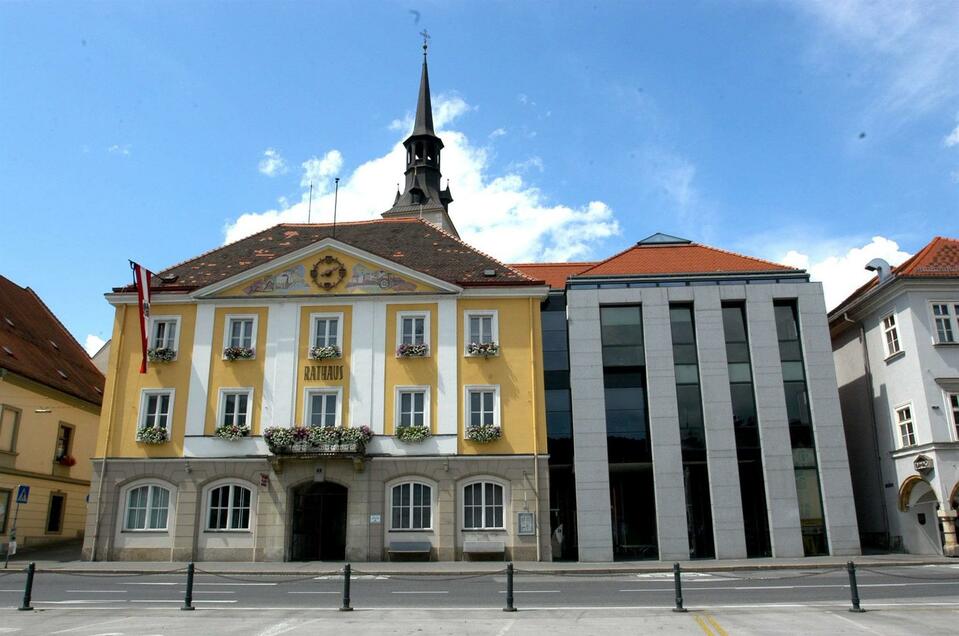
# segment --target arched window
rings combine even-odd
[[[504,529],[504,508],[503,485],[491,482],[475,482],[464,486],[464,529]]]
[[[210,489],[208,497],[208,517],[207,530],[211,531],[234,530],[249,530],[252,494],[250,489],[236,484],[229,484]]]
[[[145,531],[166,530],[168,525],[170,490],[159,485],[149,484],[131,489],[127,494],[124,530],[131,531]]]
[[[409,482],[396,485],[392,488],[391,505],[391,530],[424,530],[431,529],[432,525],[431,503],[432,499],[432,488],[427,484],[416,482]]]

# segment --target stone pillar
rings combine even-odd
[[[939,520],[942,525],[944,538],[943,551],[944,556],[953,557],[959,557],[959,545],[957,541],[956,527],[957,513],[955,510],[940,510],[938,513]]]

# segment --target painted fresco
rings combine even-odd
[[[305,272],[305,265],[299,264],[282,271],[266,275],[255,280],[246,286],[243,290],[244,295],[271,294],[283,294],[300,291],[309,291],[309,287],[306,281]]]
[[[384,291],[399,292],[409,292],[416,291],[417,287],[414,283],[410,282],[393,272],[380,269],[371,269],[360,262],[353,266],[351,277],[347,283],[346,288],[350,290],[375,293]]]

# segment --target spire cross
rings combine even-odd
[[[425,29],[419,33],[423,38],[423,43],[422,47],[424,52],[424,57],[426,56],[430,37],[427,30]]]

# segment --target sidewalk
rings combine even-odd
[[[745,570],[795,569],[830,569],[844,566],[851,559],[860,567],[914,566],[943,564],[959,566],[959,560],[935,556],[899,554],[878,554],[853,557],[828,557],[709,560],[680,562],[683,570],[689,572],[715,572]],[[23,555],[10,562],[9,569],[24,569],[29,561],[34,561],[39,572],[123,574],[153,574],[185,570],[187,562],[96,561],[44,559],[41,550],[29,557]],[[446,562],[358,562],[351,564],[356,575],[462,575],[495,573],[506,568],[503,561],[450,561]],[[659,573],[672,571],[673,562],[655,561],[632,561],[605,563],[554,562],[514,562],[517,573],[585,575]],[[196,569],[203,573],[246,575],[327,575],[340,572],[343,564],[335,562],[197,562]]]

